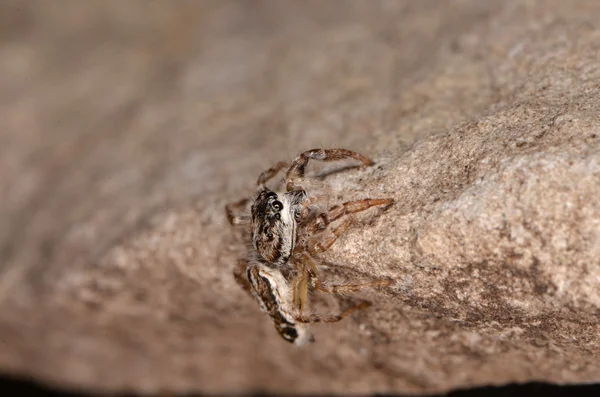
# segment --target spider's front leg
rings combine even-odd
[[[248,198],[244,198],[236,202],[228,204],[225,207],[226,215],[228,220],[231,225],[241,225],[246,224],[250,221],[251,217],[247,215],[239,215],[235,213],[248,205],[247,204],[251,200]]]
[[[263,186],[276,175],[280,171],[284,168],[288,166],[287,162],[280,161],[275,164],[270,168],[261,173],[257,181],[257,186]]]
[[[238,215],[237,212],[246,207],[250,200],[249,198],[244,198],[236,202],[228,204],[225,207],[227,218],[231,225],[236,225],[247,224],[250,220],[252,216],[244,215]],[[257,181],[257,186],[262,187],[280,171],[289,164],[285,162],[278,162],[268,169],[261,173]]]
[[[302,189],[299,183],[304,176],[306,166],[309,160],[315,160],[328,162],[350,158],[355,159],[361,162],[366,166],[370,166],[374,164],[372,160],[358,153],[344,149],[313,149],[301,153],[291,164],[286,174],[286,183],[287,191]]]

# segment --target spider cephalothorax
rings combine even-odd
[[[274,192],[265,187],[259,192],[251,209],[252,217],[252,237],[254,248],[264,260],[275,265],[283,265],[287,263],[296,245],[297,231],[297,224],[301,217],[302,204],[307,196],[305,190],[300,190],[284,193],[280,197]]]
[[[265,183],[289,164],[280,161],[258,177],[258,191],[251,207],[251,215],[234,215],[234,208],[245,207],[249,200],[245,199],[226,206],[227,218],[232,225],[249,223],[253,250],[246,259],[240,261],[234,275],[239,284],[259,302],[262,308],[271,318],[278,332],[285,340],[299,345],[314,340],[306,327],[306,323],[339,321],[354,311],[369,306],[368,301],[357,304],[338,315],[304,315],[302,311],[306,302],[309,288],[328,293],[340,293],[357,291],[363,288],[389,285],[390,280],[382,280],[359,284],[324,285],[318,277],[317,255],[328,249],[350,227],[352,220],[348,215],[366,210],[375,206],[386,208],[393,204],[394,199],[373,199],[365,198],[336,205],[323,212],[315,212],[311,206],[319,197],[310,195],[303,186],[305,168],[309,160],[330,161],[351,158],[361,161],[364,167],[374,164],[371,160],[357,153],[344,149],[314,149],[302,153],[289,165],[285,178],[285,192],[275,192],[266,187]],[[338,226],[330,227],[332,222],[338,222]]]

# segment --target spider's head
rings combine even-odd
[[[258,194],[252,206],[252,238],[254,246],[263,259],[272,264],[283,265],[288,261],[295,246],[296,240],[296,230],[300,204],[306,193],[289,192],[280,196],[267,188],[263,188]]]

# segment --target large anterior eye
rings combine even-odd
[[[273,208],[278,211],[282,210],[283,208],[283,204],[279,201],[274,201],[272,204]]]

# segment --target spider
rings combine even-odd
[[[364,211],[376,205],[386,209],[394,203],[394,199],[363,199],[336,205],[323,212],[315,211],[314,204],[322,198],[318,196],[310,197],[302,185],[306,166],[309,160],[332,161],[351,158],[360,161],[363,167],[374,165],[373,161],[362,155],[346,149],[313,149],[302,153],[289,164],[282,161],[260,174],[257,183],[258,188],[251,210],[251,215],[236,215],[234,210],[244,208],[250,200],[246,198],[226,206],[226,215],[231,225],[250,225],[253,249],[248,259],[241,259],[234,271],[235,280],[260,303],[262,309],[271,317],[276,329],[285,340],[300,345],[314,341],[307,327],[307,323],[339,321],[353,312],[371,305],[367,300],[355,305],[338,315],[302,314],[310,288],[327,293],[340,293],[353,292],[367,287],[388,286],[391,280],[381,280],[360,284],[325,285],[319,278],[315,258],[330,248],[341,235],[349,229],[352,223],[351,214]],[[276,192],[269,189],[265,184],[288,166],[285,178],[286,192]],[[336,227],[328,227],[333,221],[340,221]]]

